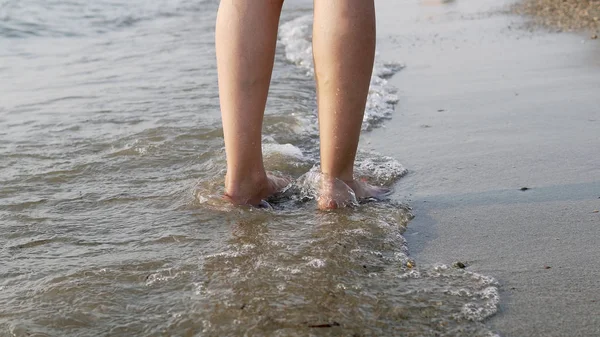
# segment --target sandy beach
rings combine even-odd
[[[389,81],[399,89],[400,100],[393,118],[386,126],[363,137],[363,145],[400,160],[411,172],[396,185],[395,197],[412,205],[416,216],[409,225],[407,238],[412,256],[420,265],[462,262],[471,270],[496,277],[501,285],[501,311],[486,323],[502,336],[600,336],[600,251],[599,246],[600,221],[600,44],[584,35],[520,29],[528,24],[527,18],[505,14],[512,3],[489,1],[426,1],[397,3],[379,2],[379,49],[381,56],[404,60],[407,67]]]

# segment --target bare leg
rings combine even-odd
[[[375,49],[375,12],[373,0],[314,0],[313,49],[317,87],[320,135],[321,166],[323,175],[319,208],[334,208],[344,203],[344,200],[334,200],[340,197],[333,189],[340,184],[334,180],[341,180],[353,190],[357,198],[375,196],[383,191],[379,188],[354,180],[353,169],[370,81],[373,66]]]
[[[216,48],[220,99],[227,160],[227,172],[225,184],[226,198],[236,204],[259,204],[261,200],[287,185],[287,181],[267,176],[264,169],[261,147],[261,133],[263,116],[267,98],[273,65],[280,12],[283,4],[283,0],[221,0],[218,12],[216,30]]]

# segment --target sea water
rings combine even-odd
[[[310,8],[292,6],[283,12],[270,95],[265,115],[263,144],[267,169],[295,177],[295,183],[267,209],[234,208],[221,200],[225,164],[214,52],[214,25],[218,1],[209,0],[95,1],[7,0],[0,2],[0,336],[453,336],[493,336],[482,321],[497,311],[498,291],[495,279],[445,265],[421,266],[412,258],[403,233],[411,217],[409,206],[394,200],[362,203],[351,208],[330,212],[316,211],[314,177],[318,170],[318,135],[312,61]],[[376,59],[363,126],[366,133],[393,117],[397,97],[387,78],[401,75],[401,60]],[[377,185],[394,186],[407,171],[396,159],[360,150],[356,173]]]

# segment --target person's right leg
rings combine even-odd
[[[353,169],[372,72],[375,49],[375,12],[373,0],[314,0],[313,52],[317,90],[320,136],[321,168],[323,174],[319,204],[320,208],[335,208],[345,201],[339,199],[343,191],[335,191],[338,179],[347,184],[354,192],[357,198],[376,196],[385,190],[354,180]]]
[[[278,26],[283,0],[222,0],[219,7],[216,29],[216,47],[220,100],[227,161],[227,173],[225,181],[225,197],[235,204],[245,204],[258,205],[262,199],[276,192],[287,184],[287,180],[268,176],[264,170],[261,146],[261,133],[263,117],[273,66]]]

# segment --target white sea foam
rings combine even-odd
[[[325,267],[326,263],[323,259],[313,258],[308,261],[307,265],[314,268],[321,268]]]
[[[398,179],[407,174],[408,170],[394,158],[387,156],[383,156],[374,152],[369,152],[359,151],[355,163],[355,178],[363,178],[375,185],[388,186],[392,184]],[[317,199],[321,180],[320,165],[315,165],[306,173],[297,180],[296,184],[299,189],[299,198]],[[336,181],[336,190],[340,193],[338,200],[346,200],[346,205],[357,205],[358,202],[352,190],[346,184],[341,181]],[[385,227],[387,224],[384,220],[380,225]]]
[[[381,185],[388,185],[400,178],[408,173],[408,170],[399,162],[392,157],[379,155],[374,153],[360,151],[357,156],[355,172],[358,177],[362,176],[371,178],[373,183]]]
[[[384,119],[390,118],[394,110],[394,106],[398,101],[395,88],[388,84],[386,79],[405,67],[399,63],[384,63],[376,56],[362,127],[363,130],[369,130]],[[289,61],[306,70],[307,76],[314,76],[314,71],[312,49],[312,15],[305,15],[280,25],[279,38],[284,47],[286,57]]]
[[[145,284],[148,286],[155,284],[153,283],[168,282],[190,273],[189,271],[178,271],[171,268],[167,268],[158,271],[147,276]]]
[[[286,157],[292,157],[296,159],[302,160],[306,160],[303,153],[301,149],[291,144],[266,143],[262,147],[263,151],[263,155],[266,156],[278,155]]]

